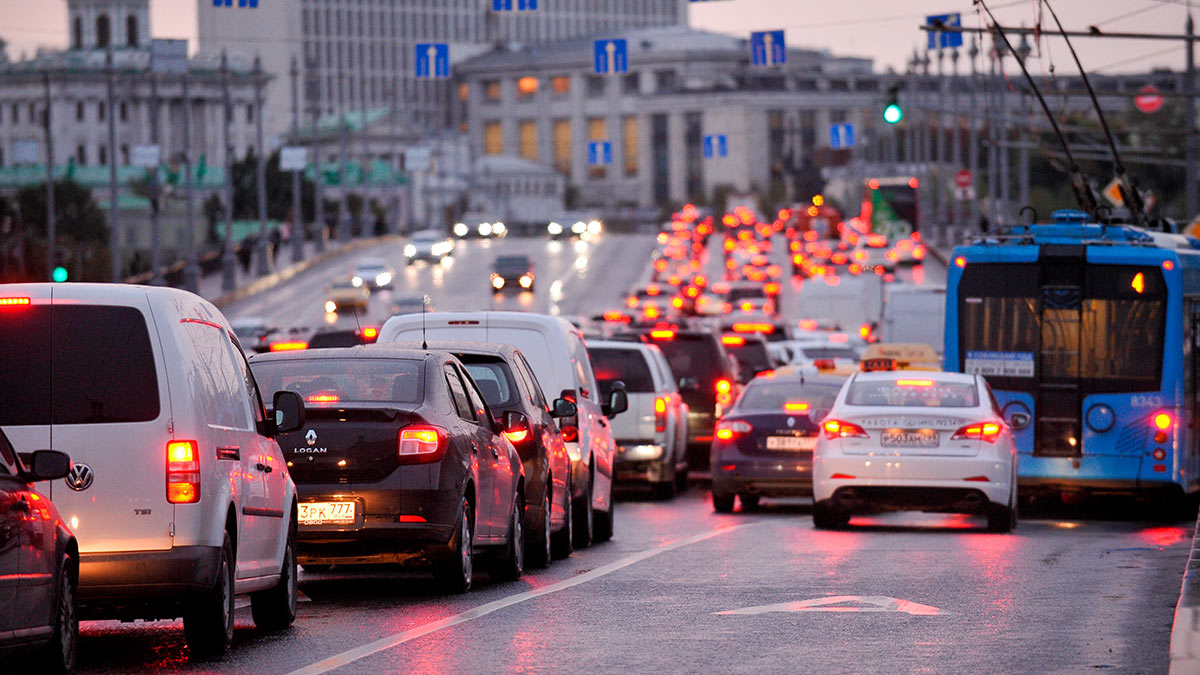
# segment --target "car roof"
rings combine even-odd
[[[975,384],[977,375],[942,371],[922,371],[898,370],[896,371],[884,371],[860,372],[855,374],[856,381],[891,381],[918,378],[925,380],[932,380],[936,382],[951,382]]]
[[[503,343],[490,343],[471,341],[436,340],[426,343],[429,350],[480,355],[493,355],[503,357],[506,361],[519,351],[514,345]],[[386,347],[394,345],[403,348],[413,349],[420,344],[410,341],[386,343]]]
[[[385,344],[372,344],[348,347],[260,353],[252,356],[250,360],[254,362],[266,362],[287,360],[349,358],[399,358],[423,360],[432,356],[440,356],[439,350],[421,350],[401,345]]]

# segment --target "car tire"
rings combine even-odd
[[[1016,527],[1017,521],[1017,513],[1016,508],[1000,504],[991,504],[987,513],[987,531],[994,533],[1009,533]]]
[[[560,530],[552,535],[551,540],[553,558],[558,559],[564,559],[570,556],[574,549],[574,528],[573,501],[570,497],[570,489],[568,486],[565,506],[564,523]]]
[[[720,493],[715,491],[712,494],[712,502],[714,511],[718,513],[732,513],[734,508],[735,494]]]
[[[59,572],[57,602],[54,615],[53,632],[49,643],[42,647],[33,658],[37,671],[56,674],[73,672],[76,665],[79,634],[77,585],[77,577],[73,561],[69,558],[63,562]]]
[[[596,511],[595,516],[594,543],[601,543],[609,541],[613,538],[615,527],[615,503],[609,498],[609,511]]]
[[[527,539],[528,549],[526,561],[529,567],[541,569],[548,567],[553,557],[552,544],[551,521],[552,506],[549,478],[545,483],[543,505],[537,521],[540,525],[532,536]]]
[[[575,519],[573,541],[575,550],[586,548],[591,545],[593,541],[595,522],[595,515],[592,503],[592,485],[590,475],[582,495],[576,499],[573,505],[573,514]]]
[[[827,500],[822,500],[814,503],[812,514],[815,529],[834,530],[843,528],[848,525],[850,518],[850,514],[844,511],[837,509]]]
[[[674,498],[676,494],[676,484],[673,479],[667,481],[651,484],[651,492],[653,497],[658,500],[666,501]]]
[[[451,539],[451,557],[435,567],[434,576],[439,586],[445,591],[451,593],[463,593],[469,589],[473,580],[474,568],[474,544],[470,504],[464,497],[461,504],[459,519],[456,530]]]
[[[687,492],[688,484],[689,470],[686,465],[683,469],[676,469],[674,481],[677,495]]]
[[[234,585],[234,552],[229,533],[225,531],[218,567],[218,575],[212,587],[203,591],[192,599],[183,616],[185,639],[190,651],[203,656],[212,656],[224,653],[232,643],[234,623],[235,594]]]
[[[251,597],[251,609],[254,622],[258,628],[269,630],[282,630],[292,625],[296,617],[298,597],[297,566],[296,559],[296,526],[294,521],[289,528],[282,562],[279,582],[275,587],[253,593]]]
[[[523,520],[524,506],[524,498],[518,493],[513,500],[513,506],[510,514],[507,541],[502,557],[498,560],[494,568],[494,574],[499,580],[512,581],[519,579],[524,574],[524,568],[526,545]]]
[[[739,495],[739,498],[743,511],[753,511],[758,509],[760,505],[760,497],[757,495]]]

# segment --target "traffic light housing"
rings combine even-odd
[[[889,124],[897,124],[903,119],[903,109],[900,104],[899,99],[899,84],[894,84],[889,86],[887,92],[887,96],[882,114],[884,121]]]

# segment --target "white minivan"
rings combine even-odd
[[[615,392],[609,401],[602,401],[582,334],[577,328],[563,318],[520,312],[442,312],[393,316],[381,328],[378,342],[470,341],[513,345],[522,352],[533,369],[547,402],[566,397],[577,405],[577,417],[559,420],[567,450],[572,462],[572,484],[574,529],[577,546],[585,546],[594,541],[607,541],[613,535],[613,513],[612,485],[616,448],[609,418],[625,410],[628,404],[625,391]]]
[[[216,307],[196,295],[174,289],[112,284],[0,284],[0,423],[20,453],[49,448],[68,453],[74,463],[67,477],[48,486],[49,496],[77,536],[80,552],[79,589],[81,619],[151,620],[183,618],[187,644],[196,653],[221,652],[232,642],[235,595],[250,593],[254,622],[261,627],[286,627],[294,621],[297,594],[295,553],[296,492],[274,435],[301,427],[305,408],[298,395],[276,395],[273,418],[267,417],[257,386],[229,323]]]

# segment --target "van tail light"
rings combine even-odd
[[[739,435],[749,434],[753,431],[753,427],[747,422],[739,420],[733,421],[721,421],[716,427],[715,434],[715,438],[719,440],[730,440]]]
[[[829,440],[840,438],[856,437],[869,438],[865,430],[860,426],[856,424],[844,421],[834,419],[825,421],[822,426],[826,437]]]
[[[200,501],[201,476],[197,442],[190,440],[169,441],[166,447],[167,461],[167,498],[169,503],[178,504],[195,503]]]
[[[447,434],[443,429],[430,425],[412,425],[400,429],[398,437],[398,456],[401,464],[408,464],[429,463],[438,461],[444,456],[447,443]]]
[[[993,422],[983,422],[964,426],[957,430],[950,440],[981,440],[991,443],[995,443],[999,437],[1002,427],[999,423]]]
[[[31,304],[31,298],[27,297],[0,297],[0,307],[4,307],[27,306]]]
[[[563,424],[561,427],[561,431],[564,442],[577,442],[579,437],[578,426],[574,424]]]
[[[666,423],[667,399],[664,397],[656,397],[654,401],[655,425],[655,432],[661,432],[665,431]]]

